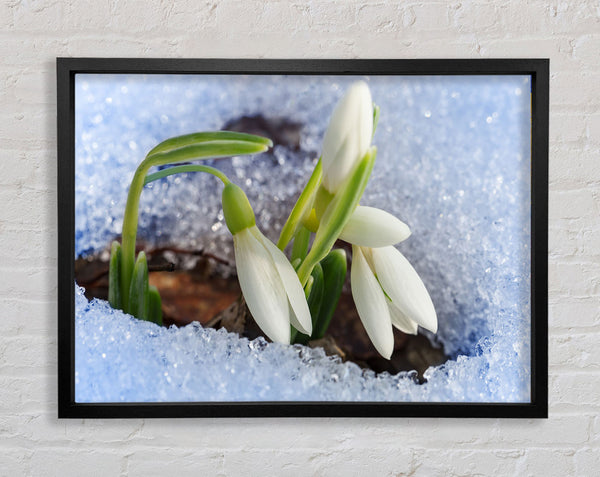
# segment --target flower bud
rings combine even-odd
[[[368,85],[362,80],[352,85],[337,105],[333,113],[328,127],[324,136],[322,151],[323,177],[322,186],[331,193],[335,193],[353,169],[356,164],[366,153],[370,145],[373,132],[373,105]]]

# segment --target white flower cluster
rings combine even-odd
[[[353,256],[351,274],[351,288],[357,310],[369,337],[380,354],[389,359],[394,347],[393,326],[406,333],[415,334],[419,325],[433,332],[437,332],[437,316],[431,299],[420,277],[408,261],[394,246],[410,236],[410,228],[391,214],[379,209],[357,205],[337,237],[352,244]],[[247,227],[233,231],[237,269],[240,284],[249,309],[261,328],[272,340],[286,343],[290,342],[290,324],[303,333],[310,335],[312,330],[311,317],[301,282],[286,256],[258,230],[253,219]],[[352,178],[358,164],[371,148],[374,113],[370,91],[366,83],[361,81],[352,85],[335,109],[324,137],[322,152],[322,177],[319,185],[330,204]],[[325,213],[320,219],[325,221]]]
[[[419,325],[433,332],[437,332],[437,316],[431,299],[420,277],[405,257],[393,246],[411,236],[409,227],[394,216],[380,209],[358,206],[339,238],[352,244],[353,255],[351,274],[351,288],[356,307],[362,322],[372,342],[380,354],[389,359],[393,351],[394,342],[392,325],[406,333],[415,334]],[[359,82],[353,85],[335,109],[328,129],[325,135],[323,149],[323,185],[333,194],[347,178],[357,162],[363,157],[369,147],[373,133],[373,109],[371,96],[367,83]]]

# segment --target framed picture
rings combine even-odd
[[[547,417],[547,230],[549,61],[544,59],[430,60],[262,60],[58,58],[58,130],[59,278],[58,289],[59,417],[203,417],[338,416]]]

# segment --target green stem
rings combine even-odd
[[[210,166],[191,164],[193,165],[185,165],[170,167],[166,169],[150,174],[145,177],[144,184],[145,186],[149,183],[174,174],[189,172],[206,172],[218,178],[226,185],[230,183],[228,177],[223,173],[217,169]]]
[[[279,249],[284,250],[296,233],[300,225],[306,214],[311,210],[316,192],[321,180],[322,172],[322,163],[320,158],[305,187],[301,193],[294,207],[282,229],[277,245]]]
[[[311,232],[304,226],[300,226],[294,238],[291,254],[291,262],[297,259],[303,260],[307,256]]]
[[[140,198],[148,171],[151,167],[187,161],[260,153],[266,151],[272,143],[267,139],[240,133],[218,132],[214,133],[199,133],[168,139],[154,148],[139,165],[134,175],[128,194],[123,221],[122,240],[121,286],[123,310],[127,312],[129,305],[129,287],[133,271],[135,259],[135,249],[138,220],[138,211]]]
[[[363,194],[373,167],[376,155],[376,149],[373,145],[363,157],[352,174],[336,193],[328,205],[320,220],[320,224],[311,248],[308,254],[298,269],[297,274],[303,287],[311,275],[314,266],[327,256],[358,204]]]
[[[148,170],[152,166],[143,161],[136,171],[130,186],[123,220],[121,258],[121,298],[124,311],[129,312],[129,288],[131,280],[135,258],[135,246],[137,230],[139,201],[144,183],[144,178]]]

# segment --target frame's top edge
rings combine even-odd
[[[139,73],[154,74],[158,73],[187,74],[199,73],[260,74],[373,74],[377,75],[388,74],[392,75],[439,74],[457,75],[494,74],[530,74],[548,69],[549,58],[467,58],[445,59],[309,59],[252,59],[244,58],[236,59],[214,58],[125,58],[87,57],[57,57],[57,67],[71,73]]]

